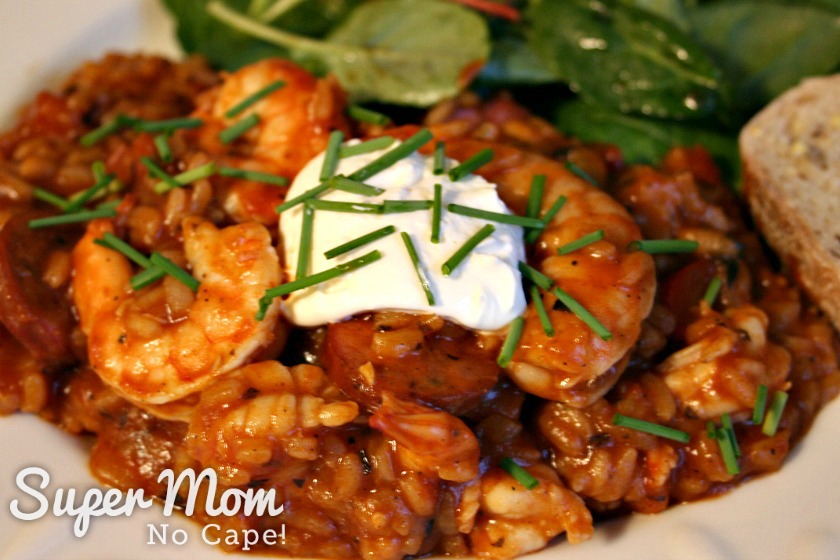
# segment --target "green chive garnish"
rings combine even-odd
[[[629,245],[629,249],[643,251],[652,254],[687,253],[695,252],[699,246],[698,241],[675,239],[658,239],[654,240],[640,240],[634,241]]]
[[[706,427],[707,435],[709,439],[717,439],[717,429],[714,423],[710,420],[706,422]]]
[[[301,278],[295,280],[270,289],[266,291],[264,296],[260,300],[260,305],[256,320],[262,320],[268,308],[273,300],[278,297],[325,282],[372,263],[380,259],[382,255],[377,249],[347,263],[340,264],[333,268]]]
[[[156,164],[147,156],[141,156],[140,161],[150,174],[159,179],[163,183],[172,188],[180,188],[181,184]],[[159,193],[157,185],[155,187],[155,191]]]
[[[433,162],[433,175],[441,175],[446,173],[446,167],[445,144],[443,141],[438,141],[435,146]]]
[[[431,289],[431,285],[417,253],[412,240],[409,234],[405,232],[401,232],[401,236],[412,263],[415,269],[416,273],[429,305],[434,307],[435,303],[434,295]]]
[[[752,415],[752,422],[756,425],[761,424],[764,420],[768,394],[768,386],[764,384],[760,384],[757,388],[757,392]]]
[[[382,214],[382,206],[377,204],[327,200],[315,199],[309,199],[306,204],[317,210],[349,213]]]
[[[40,187],[35,187],[33,190],[33,196],[37,199],[48,203],[55,206],[63,211],[70,203],[70,201],[52,192]]]
[[[286,201],[275,208],[275,212],[279,214],[290,208],[291,208],[305,201],[316,197],[325,192],[331,188],[330,182],[325,182],[293,198]]]
[[[541,218],[544,228],[548,226],[565,203],[567,199],[566,195],[562,195],[556,199],[552,205]],[[531,244],[537,240],[542,230],[540,229],[534,229],[526,233],[525,239],[526,243]]]
[[[440,243],[440,235],[442,211],[442,186],[439,182],[434,185],[434,196],[433,203],[431,243]]]
[[[453,168],[449,172],[449,178],[453,181],[457,181],[465,177],[482,166],[490,162],[493,158],[494,154],[492,149],[485,148],[472,156],[462,163]]]
[[[381,126],[387,125],[391,120],[388,116],[376,111],[357,105],[352,105],[347,108],[347,115],[358,121]]]
[[[376,196],[385,192],[385,189],[380,188],[358,181],[351,180],[344,176],[340,175],[332,177],[329,181],[330,187],[335,189],[354,194],[358,194],[364,196]]]
[[[84,205],[102,190],[114,179],[114,175],[110,174],[101,177],[93,186],[78,194],[78,196],[74,196],[64,209],[65,213],[71,213],[79,211]]]
[[[730,415],[727,413],[722,415],[721,420],[722,427],[729,433],[731,444],[736,457],[740,457],[741,453],[740,449],[731,419]]]
[[[184,117],[182,118],[177,118],[153,121],[147,121],[136,119],[132,119],[129,125],[134,129],[138,131],[150,133],[165,132],[170,132],[176,129],[188,129],[200,127],[205,123],[199,118]]]
[[[84,222],[98,218],[111,217],[117,216],[115,208],[98,208],[94,210],[87,210],[71,213],[30,220],[28,223],[30,229],[35,229]]]
[[[82,136],[79,141],[82,146],[89,147],[97,143],[106,137],[119,131],[128,126],[132,126],[138,119],[124,115],[117,115],[113,120]]]
[[[737,475],[740,471],[740,470],[732,436],[729,430],[722,428],[716,430],[718,444],[720,449],[725,468],[728,474],[733,475]]]
[[[589,174],[576,164],[574,162],[567,160],[565,163],[565,167],[574,174],[595,186],[598,187],[600,186],[598,182]]]
[[[538,315],[538,317],[545,333],[549,337],[554,337],[555,331],[549,317],[539,290],[535,284],[530,287],[530,292],[531,298]]]
[[[227,177],[240,178],[256,182],[264,183],[279,186],[285,186],[289,183],[287,177],[257,171],[227,167],[222,167],[217,170],[219,175]]]
[[[539,485],[539,481],[524,468],[518,464],[510,457],[505,457],[500,462],[500,467],[508,473],[517,482],[528,490],[532,490]]]
[[[762,433],[767,436],[774,436],[778,429],[786,403],[788,399],[788,394],[780,391],[775,391],[773,397],[772,402],[764,420],[762,428]]]
[[[116,251],[122,254],[143,268],[149,268],[153,265],[150,260],[130,245],[110,232],[106,232],[101,239],[95,239],[94,243]]]
[[[385,200],[382,204],[382,209],[384,214],[397,213],[403,213],[433,209],[434,202],[430,200]]]
[[[491,224],[486,224],[460,247],[442,266],[442,272],[444,276],[450,276],[453,271],[463,262],[472,250],[488,237],[492,235],[496,228]]]
[[[703,299],[710,307],[713,306],[716,299],[720,290],[722,285],[722,281],[719,277],[715,276],[711,281],[704,294]]]
[[[320,181],[326,181],[332,178],[338,165],[339,155],[339,151],[344,138],[343,132],[339,130],[335,130],[330,133],[319,177]]]
[[[173,158],[172,152],[168,142],[168,133],[162,133],[154,136],[153,142],[160,158],[165,163],[170,163]]]
[[[552,292],[565,307],[569,309],[574,314],[602,339],[606,341],[612,339],[612,335],[606,327],[575,299],[570,295],[559,287],[555,287]]]
[[[224,144],[229,144],[244,134],[252,128],[258,125],[260,121],[259,117],[256,113],[252,113],[223,130],[219,134],[219,140]]]
[[[167,272],[160,267],[152,265],[148,268],[138,273],[130,279],[130,283],[132,290],[137,291],[158,281],[167,275]]]
[[[159,253],[155,252],[149,258],[152,264],[166,272],[166,273],[190,288],[193,292],[197,292],[200,285],[199,281],[183,269],[170,260]]]
[[[550,290],[554,286],[554,281],[549,277],[530,266],[527,263],[519,261],[518,267],[522,276],[528,279],[542,289],[546,291]]]
[[[212,176],[216,172],[217,168],[215,162],[210,162],[200,166],[183,172],[171,178],[173,183],[164,180],[158,183],[154,187],[154,192],[161,194],[166,193],[174,188],[185,186],[195,181]]]
[[[395,139],[390,136],[382,136],[353,145],[343,146],[339,149],[339,158],[345,158],[368,153],[390,147],[394,143]]]
[[[329,250],[324,253],[325,258],[330,259],[375,241],[396,232],[396,228],[392,225],[389,225],[361,236]]]
[[[534,175],[532,179],[525,215],[528,217],[537,218],[539,217],[546,180],[546,175]]]
[[[482,219],[495,222],[521,226],[524,227],[541,229],[546,226],[541,219],[496,212],[495,212],[454,204],[449,204],[446,209],[455,214]]]
[[[507,368],[510,364],[512,357],[521,337],[524,327],[525,319],[521,316],[515,318],[510,324],[509,329],[497,360],[497,364],[503,368]]]
[[[302,278],[307,277],[312,248],[313,226],[315,212],[311,204],[312,201],[308,201],[304,206],[301,227],[301,233],[299,241],[299,251],[296,272],[296,278]]]
[[[572,252],[603,239],[605,235],[604,229],[600,229],[583,236],[572,242],[565,244],[557,249],[558,255],[565,255]]]
[[[286,85],[283,80],[277,80],[260,89],[247,97],[230,108],[224,113],[224,117],[229,119],[234,117],[258,101]]]
[[[630,417],[617,413],[613,417],[612,423],[617,426],[631,429],[683,443],[688,443],[691,438],[689,433],[676,429],[651,422],[636,418]]]
[[[373,161],[352,173],[347,177],[353,180],[363,182],[373,176],[395,164],[398,161],[413,153],[433,138],[432,133],[427,129],[422,129],[404,142],[387,152],[383,154]]]

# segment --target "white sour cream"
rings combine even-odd
[[[524,311],[526,304],[517,262],[525,260],[522,228],[494,222],[495,232],[477,246],[449,277],[443,275],[441,267],[464,243],[488,222],[448,212],[446,206],[453,203],[495,212],[511,213],[498,196],[495,185],[476,175],[470,175],[454,183],[445,175],[434,175],[432,158],[415,153],[365,181],[386,191],[371,197],[331,189],[317,198],[324,200],[381,204],[385,200],[433,200],[435,183],[441,183],[443,208],[439,244],[431,243],[432,210],[390,214],[357,214],[319,210],[315,211],[309,274],[317,273],[376,250],[383,254],[380,260],[335,279],[292,293],[284,303],[284,313],[293,324],[306,327],[340,321],[360,312],[390,310],[439,315],[472,329],[489,331],[503,328]],[[293,281],[298,259],[304,206],[300,204],[280,214],[280,231],[287,278]],[[295,179],[287,195],[291,199],[317,186],[324,157],[322,153],[308,163]],[[324,258],[325,251],[388,225],[396,226],[397,232],[332,259]],[[407,232],[411,237],[434,294],[435,306],[429,304],[399,232]],[[395,147],[395,143],[386,150],[340,159],[336,174],[348,175]],[[458,164],[449,159],[449,168]]]

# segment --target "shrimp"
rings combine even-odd
[[[132,271],[129,261],[122,254],[94,243],[106,233],[115,231],[111,220],[97,220],[90,223],[84,236],[74,249],[72,256],[75,273],[72,284],[74,301],[83,333],[87,336],[89,362],[101,379],[127,398],[139,405],[159,405],[173,403],[205,387],[212,379],[249,361],[262,349],[282,341],[284,324],[278,322],[279,306],[273,304],[262,321],[256,319],[260,297],[281,280],[279,261],[266,228],[253,222],[218,229],[212,224],[195,216],[183,221],[184,256],[200,286],[195,295],[172,277],[137,291],[130,290]]]
[[[728,308],[722,313],[717,313],[702,301],[700,309],[700,318],[686,329],[687,346],[671,355],[656,368],[656,373],[662,376],[671,391],[700,419],[712,419],[727,413],[732,414],[752,409],[759,384],[764,384],[772,389],[781,388],[791,368],[791,355],[784,348],[769,341],[767,337],[769,322],[766,313],[749,304]]]
[[[211,125],[202,129],[202,139],[208,151],[223,153],[232,166],[292,178],[311,159],[326,148],[330,132],[335,129],[347,130],[347,124],[343,114],[344,96],[337,84],[328,78],[320,80],[294,63],[280,59],[267,59],[252,64],[224,76],[222,84],[200,104],[194,115]],[[276,223],[277,216],[272,209],[281,201],[285,191],[274,186],[252,181],[231,179],[226,193],[222,193],[223,207],[237,222],[255,218],[266,224]],[[241,119],[256,115],[260,121],[228,147],[222,145],[218,139],[218,133]],[[229,110],[261,89],[281,80],[285,84],[234,116],[225,115]]]
[[[524,390],[550,400],[571,401],[584,406],[604,393],[615,382],[640,334],[643,321],[652,308],[656,285],[654,262],[648,254],[628,251],[630,242],[641,239],[640,230],[624,207],[606,193],[570,172],[558,161],[506,145],[461,138],[445,138],[447,156],[462,162],[483,148],[492,148],[494,160],[475,172],[498,185],[499,196],[516,214],[524,213],[534,175],[546,175],[546,183],[542,205],[543,213],[561,196],[566,196],[566,202],[537,240],[534,258],[535,266],[575,299],[606,327],[611,336],[608,341],[597,334],[578,317],[564,308],[554,309],[559,302],[553,294],[545,293],[543,299],[556,334],[551,337],[545,334],[533,303],[526,310],[524,331],[507,373]],[[557,254],[556,248],[598,230],[604,230],[603,239],[563,256]],[[588,383],[594,386],[591,399],[581,399],[580,394],[571,395],[569,391]],[[613,381],[609,383],[596,383],[605,376]]]

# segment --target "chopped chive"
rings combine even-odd
[[[204,124],[203,120],[199,118],[189,117],[177,118],[153,121],[148,121],[137,119],[133,119],[130,124],[133,129],[138,131],[150,133],[164,132],[165,133],[170,132],[176,129],[188,129],[200,127]]]
[[[194,292],[197,292],[200,285],[199,281],[183,269],[170,260],[159,253],[155,252],[148,258],[153,265],[161,269],[171,276],[185,285]]]
[[[173,189],[185,186],[195,181],[209,177],[217,171],[216,163],[210,162],[200,166],[183,172],[171,177],[172,182],[163,180],[154,186],[154,191],[159,194],[163,194]]]
[[[224,114],[224,117],[229,119],[235,117],[240,113],[255,103],[286,85],[283,80],[276,80],[253,93],[227,110]]]
[[[312,188],[297,196],[284,202],[275,208],[275,212],[279,214],[290,208],[291,208],[305,201],[316,197],[330,189],[331,187],[330,182],[324,182],[317,186]]]
[[[382,255],[377,249],[347,263],[340,264],[335,267],[275,287],[267,290],[259,303],[259,310],[257,316],[257,320],[262,320],[273,299],[303,289],[319,284],[338,277],[342,275],[370,264],[380,259]]]
[[[358,121],[381,126],[387,125],[392,120],[388,116],[376,111],[357,105],[350,105],[347,109],[347,115]]]
[[[507,368],[510,364],[512,357],[521,337],[524,327],[525,319],[521,316],[515,318],[511,323],[507,334],[497,359],[497,364],[503,368]]]
[[[768,394],[768,386],[764,384],[760,384],[757,388],[757,392],[752,415],[752,422],[756,425],[761,424],[764,420]]]
[[[147,156],[141,156],[140,161],[150,174],[157,178],[163,183],[173,188],[180,188],[181,184],[156,164]],[[156,192],[159,192],[156,184],[155,188]]]
[[[112,208],[100,208],[93,210],[85,210],[77,212],[42,218],[33,219],[28,222],[29,228],[34,229],[77,223],[88,221],[93,219],[116,216],[116,211]]]
[[[91,164],[91,171],[93,175],[95,183],[104,178],[106,174],[106,170],[105,163],[101,160],[97,160]]]
[[[162,133],[154,136],[153,142],[160,159],[165,163],[171,163],[173,156],[171,149],[168,142],[168,133]]]
[[[64,209],[65,213],[72,213],[81,210],[83,206],[102,190],[116,177],[110,173],[99,178],[93,186],[78,194],[78,196],[74,196]]]
[[[605,235],[604,229],[600,229],[583,236],[572,242],[565,244],[557,249],[557,253],[560,255],[565,255],[587,246],[603,239]]]
[[[344,138],[344,133],[340,130],[335,130],[330,133],[319,177],[320,181],[326,181],[333,177],[338,165],[339,155],[339,151]]]
[[[260,121],[259,117],[256,113],[252,113],[230,126],[219,132],[219,140],[224,144],[230,144],[249,130],[258,125]]]
[[[740,470],[732,436],[729,430],[722,428],[716,430],[716,436],[721,454],[727,473],[731,475],[735,475],[739,474]]]
[[[309,199],[306,204],[317,210],[350,213],[382,214],[382,206],[377,204],[348,202],[344,201],[339,201],[315,199]]]
[[[528,279],[542,289],[546,291],[550,290],[554,286],[554,281],[550,278],[524,262],[519,261],[518,267],[522,276]]]
[[[407,232],[401,232],[401,236],[417,275],[429,305],[434,307],[435,303],[434,295],[432,291],[430,282],[417,253],[416,249],[410,236]]]
[[[434,197],[433,202],[431,243],[440,243],[440,235],[442,211],[442,186],[439,182],[434,185]]]
[[[482,166],[490,162],[493,158],[494,154],[492,149],[486,148],[481,150],[460,164],[451,169],[448,174],[450,179],[453,181],[457,181],[465,177]]]
[[[575,299],[570,295],[559,287],[555,287],[552,292],[558,299],[563,304],[603,340],[612,340],[612,335],[606,327]]]
[[[33,190],[33,196],[37,199],[48,203],[55,206],[63,211],[70,203],[70,201],[52,192],[40,187],[35,187]]]
[[[442,266],[442,272],[444,276],[450,276],[453,271],[466,259],[470,252],[478,246],[483,240],[492,235],[495,230],[494,226],[490,224],[486,224],[460,247]]]
[[[158,281],[167,275],[167,271],[157,266],[153,265],[148,268],[138,273],[130,279],[130,283],[132,290],[137,291]]]
[[[566,195],[562,195],[556,199],[549,209],[545,212],[541,218],[544,228],[549,226],[551,222],[567,200]],[[525,239],[526,243],[531,244],[535,242],[539,237],[542,229],[534,229],[531,231],[526,233]]]
[[[500,467],[508,473],[517,482],[528,490],[532,490],[539,485],[539,481],[524,468],[518,464],[510,457],[504,457],[500,462]]]
[[[138,119],[120,114],[109,122],[104,124],[90,132],[82,136],[79,141],[82,146],[89,147],[104,139],[104,138],[113,134],[128,126],[132,126]]]
[[[588,173],[575,163],[571,161],[567,160],[565,163],[565,167],[574,174],[595,186],[598,187],[600,186],[598,182]]]
[[[543,195],[546,182],[546,175],[534,175],[531,183],[527,205],[525,214],[527,217],[538,218],[540,212]]]
[[[347,176],[351,179],[362,182],[395,164],[398,161],[413,153],[433,138],[432,133],[427,129],[422,129],[402,143],[383,154],[373,161]]]
[[[123,199],[117,199],[103,202],[96,206],[96,210],[103,210],[108,209],[115,210],[119,205],[123,203]]]
[[[534,218],[490,211],[454,204],[449,204],[446,209],[455,214],[482,219],[495,222],[521,226],[524,227],[541,229],[545,227],[543,221],[538,218]]]
[[[443,141],[438,141],[435,146],[433,161],[433,175],[441,175],[446,173],[446,167],[445,144]]]
[[[385,200],[382,204],[382,209],[384,214],[397,213],[402,213],[426,210],[433,209],[434,202],[430,200]]]
[[[704,294],[703,299],[710,307],[713,306],[716,299],[721,288],[722,284],[721,279],[716,275],[711,281]]]
[[[683,443],[688,443],[691,438],[690,434],[684,431],[636,418],[630,417],[617,413],[613,417],[612,423],[617,426],[631,429]]]
[[[368,153],[390,147],[394,143],[395,138],[388,136],[382,136],[353,145],[345,146],[340,147],[338,155],[340,159]]]
[[[781,391],[775,391],[773,397],[772,402],[764,420],[762,428],[762,433],[767,436],[774,436],[777,432],[786,403],[788,399],[788,394]]]
[[[706,427],[707,435],[709,439],[717,439],[717,428],[713,422],[710,420],[706,422]]]
[[[296,273],[296,278],[302,278],[308,275],[310,260],[312,249],[313,225],[315,212],[309,200],[304,206],[301,224],[301,233],[299,241],[299,249]]]
[[[739,446],[730,415],[726,413],[721,416],[721,422],[722,426],[729,434],[732,447],[736,457],[740,457],[741,455],[740,446]]]
[[[342,191],[365,196],[376,196],[385,192],[385,189],[380,188],[361,182],[352,180],[342,175],[333,176],[329,181],[330,187]]]
[[[222,176],[246,179],[247,180],[279,186],[285,186],[289,183],[287,177],[257,171],[227,167],[219,167],[218,174]]]
[[[654,240],[640,240],[634,241],[629,245],[629,249],[643,251],[652,254],[683,253],[688,253],[695,252],[699,246],[698,241],[677,239],[656,239]]]
[[[152,267],[151,261],[133,247],[112,233],[107,231],[101,239],[94,239],[94,243],[116,251],[122,254],[143,268],[148,268]]]
[[[535,285],[530,286],[530,292],[531,298],[544,331],[548,337],[554,337],[555,331],[549,317],[540,293],[539,288]]]
[[[329,250],[324,253],[325,258],[330,259],[377,240],[396,232],[395,226],[389,225],[361,236]]]

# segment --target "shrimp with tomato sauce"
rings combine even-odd
[[[656,285],[654,262],[648,254],[629,251],[628,245],[642,237],[638,227],[624,207],[606,193],[571,172],[559,161],[504,144],[455,137],[445,139],[447,156],[462,162],[485,147],[494,151],[494,160],[475,172],[498,185],[499,197],[517,214],[524,213],[534,175],[546,175],[546,182],[542,205],[543,213],[562,196],[567,198],[563,206],[537,240],[532,260],[533,265],[589,311],[609,331],[610,337],[599,336],[577,316],[569,311],[549,291],[543,299],[556,334],[550,337],[545,333],[533,302],[526,310],[524,331],[507,373],[524,390],[550,400],[587,404],[607,391],[617,379],[641,332],[642,323],[652,308]],[[558,255],[557,248],[598,230],[604,230],[603,239],[565,255]],[[586,387],[590,397],[584,398],[573,391]]]
[[[103,381],[139,405],[160,405],[179,400],[201,389],[217,376],[246,363],[263,349],[270,348],[283,338],[284,324],[279,322],[277,305],[272,305],[262,322],[256,319],[260,298],[266,289],[279,283],[281,276],[278,259],[266,227],[252,222],[230,226],[221,230],[202,218],[190,217],[183,221],[183,257],[200,285],[195,294],[177,280],[167,276],[160,282],[136,291],[130,288],[132,268],[126,256],[93,242],[116,229],[110,220],[98,220],[90,223],[84,236],[73,251],[73,295],[82,331],[86,334],[90,364]]]

